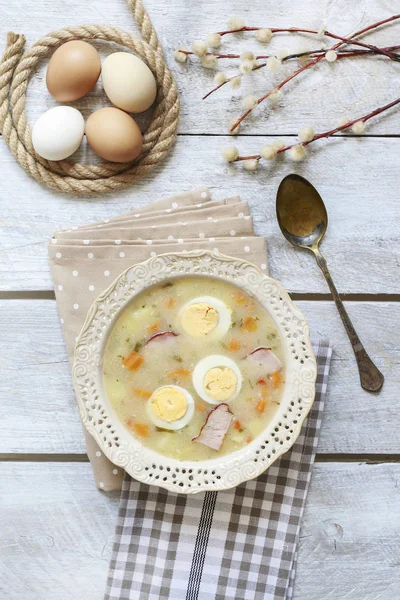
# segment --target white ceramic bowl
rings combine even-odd
[[[317,367],[309,336],[309,328],[301,312],[295,307],[284,288],[253,265],[245,261],[206,251],[195,251],[184,254],[165,254],[133,266],[120,275],[110,287],[97,298],[90,309],[76,345],[73,376],[82,421],[107,457],[116,465],[123,468],[133,477],[148,484],[154,484],[179,493],[194,493],[210,490],[228,489],[259,475],[292,446],[299,434],[303,422],[314,401]],[[284,351],[286,372],[283,398],[275,415],[264,431],[244,448],[231,454],[206,461],[181,461],[163,456],[141,445],[124,426],[115,414],[104,392],[102,372],[103,353],[108,336],[121,312],[135,296],[154,284],[175,278],[194,276],[216,278],[234,284],[258,301],[270,314],[280,334]]]

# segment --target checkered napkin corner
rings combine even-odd
[[[232,600],[292,600],[296,565],[298,536],[319,436],[332,351],[328,342],[321,341],[314,348],[317,358],[318,370],[315,401],[299,437],[293,447],[258,478],[244,483],[233,489],[219,492],[208,492],[191,496],[180,495],[135,481],[127,475],[124,480],[105,600]]]

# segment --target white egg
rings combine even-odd
[[[101,73],[104,91],[112,103],[119,108],[127,112],[138,113],[145,111],[154,103],[157,92],[157,86],[155,78],[152,72],[146,64],[146,63],[133,54],[126,52],[116,52],[111,54],[104,60]]]
[[[195,407],[193,398],[189,392],[180,386],[172,385],[160,386],[155,390],[146,405],[146,411],[149,418],[157,427],[170,430],[179,430],[186,426],[193,418]],[[155,400],[162,403],[161,407],[166,412],[172,412],[178,408],[183,410],[186,409],[183,415],[178,418],[163,419],[161,416],[156,414],[157,410],[155,410],[154,405]],[[174,400],[170,391],[171,389],[175,397],[175,402],[178,398],[179,406],[173,406]],[[174,417],[173,414],[169,416]],[[182,402],[184,398],[184,404]]]
[[[231,326],[231,311],[222,300],[211,296],[201,296],[194,299],[184,305],[179,313],[179,319],[184,330],[191,335],[198,337],[206,336],[211,339],[218,339],[222,337],[227,333]],[[215,310],[209,312],[210,308]]]
[[[242,375],[240,370],[236,363],[228,357],[221,355],[209,355],[198,362],[193,372],[192,377],[193,385],[197,393],[202,399],[211,404],[218,404],[224,402],[229,402],[239,395],[242,385]]]
[[[32,142],[36,153],[45,159],[55,161],[62,160],[72,155],[79,147],[82,141],[84,133],[84,120],[82,115],[77,109],[67,106],[58,106],[49,110],[40,116],[34,125],[32,131]]]

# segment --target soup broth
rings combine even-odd
[[[209,278],[194,277],[172,280],[149,289],[133,300],[118,319],[108,339],[103,360],[103,371],[105,391],[116,414],[140,443],[165,456],[183,460],[205,460],[228,454],[241,449],[263,431],[279,406],[284,388],[284,359],[280,336],[268,312],[255,300],[235,286],[226,282]]]

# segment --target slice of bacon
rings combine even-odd
[[[221,403],[210,412],[205,422],[200,431],[199,435],[192,439],[192,441],[200,443],[207,446],[216,451],[220,449],[225,436],[234,417],[233,413],[230,411],[229,406],[225,403]]]
[[[279,358],[276,356],[270,348],[262,347],[258,347],[248,354],[247,357],[249,359],[255,360],[262,365],[265,370],[265,374],[268,375],[281,369],[283,365]]]
[[[159,332],[155,334],[148,338],[146,345],[155,340],[162,341],[170,340],[178,336],[178,334],[172,331],[168,330],[168,331]]]

